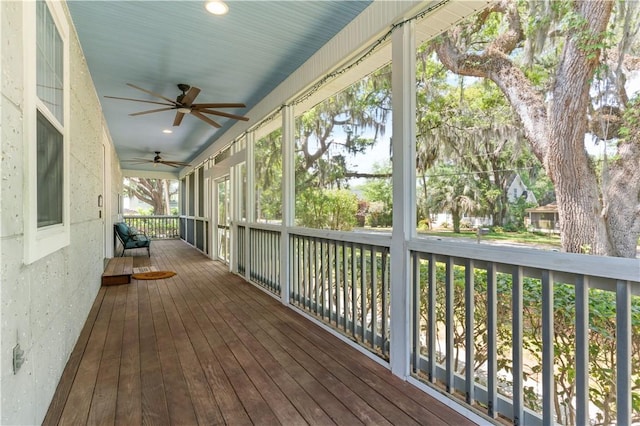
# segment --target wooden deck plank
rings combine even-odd
[[[44,426],[56,425],[61,416],[74,381],[74,378],[77,372],[87,345],[105,294],[106,290],[101,288],[88,315],[88,317],[64,370],[53,399],[43,422]]]
[[[293,404],[288,401],[287,396],[282,391],[275,380],[270,376],[270,370],[266,368],[262,365],[262,353],[250,351],[246,345],[245,338],[237,333],[237,329],[233,327],[222,318],[218,310],[211,306],[206,306],[204,309],[208,317],[213,319],[223,325],[221,328],[221,337],[229,341],[228,346],[230,350],[260,393],[262,397],[278,419],[283,424],[304,424],[304,419]],[[322,420],[326,423],[329,419],[326,415],[324,418],[315,418],[319,421]],[[199,293],[196,300],[203,300],[204,294]],[[236,335],[231,338],[232,333]]]
[[[244,287],[238,286],[237,290],[243,292],[245,304],[237,307],[236,313],[242,310],[249,315],[260,311],[259,304],[268,303],[270,314],[264,317],[271,321],[275,328],[281,331],[272,337],[287,336],[309,355],[316,359],[319,365],[333,365],[332,372],[336,373],[354,371],[344,376],[344,381],[359,390],[360,395],[367,395],[371,398],[378,399],[376,395],[365,393],[366,387],[370,387],[380,392],[384,399],[391,401],[398,401],[399,412],[411,415],[415,421],[424,422],[425,416],[430,419],[429,424],[446,424],[453,420],[449,416],[443,419],[433,415],[426,407],[434,403],[426,394],[419,392],[414,400],[421,404],[405,404],[404,392],[411,389],[409,384],[389,375],[387,369],[372,361],[368,360],[370,364],[363,368],[360,362],[354,362],[358,357],[358,353],[352,348],[338,352],[332,349],[338,344],[338,339],[318,327],[313,327],[303,316],[298,316],[292,319],[287,313],[272,309],[272,304]],[[381,382],[376,380],[371,380],[370,369],[374,369],[383,377],[390,377],[390,382],[385,379]],[[454,413],[457,424],[469,424],[468,420],[462,416]],[[379,400],[369,402],[374,406],[390,410],[389,405],[379,404]],[[391,421],[395,423],[409,421],[391,417]],[[327,354],[339,354],[338,359],[331,359]],[[234,277],[238,284],[243,283],[240,277]],[[278,313],[282,315],[283,323],[277,320]],[[360,385],[363,377],[365,384],[364,390]],[[282,327],[289,328],[288,332],[282,333]],[[314,345],[319,346],[313,351]],[[393,410],[397,416],[398,410]],[[287,344],[281,341],[281,345]],[[400,385],[400,389],[395,388]]]
[[[115,424],[138,425],[142,423],[141,377],[140,356],[140,341],[138,307],[138,291],[137,286],[125,286],[127,290],[124,318],[125,319],[123,333],[119,377],[117,392],[117,402]]]
[[[415,404],[403,397],[407,391],[411,390],[411,385],[388,375],[388,369],[370,360],[369,365],[363,366],[361,362],[353,362],[357,357],[357,351],[351,348],[338,352],[333,350],[338,339],[317,327],[310,327],[309,322],[301,316],[292,321],[285,315],[285,322],[276,322],[277,327],[284,327],[289,330],[282,334],[291,337],[302,348],[310,348],[314,345],[319,346],[317,351],[306,351],[322,365],[335,365],[334,372],[345,371],[341,368],[351,372],[368,386],[376,390],[388,400],[394,401],[402,412],[410,415],[415,419],[422,422],[425,417],[429,416],[430,420],[428,424],[447,424],[453,420],[458,424],[470,424],[466,418],[456,413],[449,415],[445,418],[438,418],[429,410],[430,404],[440,405],[444,408],[443,404],[434,401],[422,392],[410,393]],[[251,306],[253,301],[249,302],[254,293],[247,291],[247,305],[244,309],[253,312],[256,308]],[[383,377],[382,381],[375,380],[371,373],[372,369],[379,377]],[[266,320],[277,321],[273,315],[269,315]],[[358,381],[347,381],[357,387]],[[279,312],[275,311],[276,317]],[[328,354],[335,357],[331,358]]]
[[[141,393],[142,425],[169,424],[169,412],[165,392],[165,387],[163,379],[151,309],[148,287],[144,281],[135,281],[138,292],[139,328]]]
[[[299,348],[291,336],[285,336],[272,324],[262,320],[250,323],[254,326],[253,333],[263,336],[261,340],[269,342],[270,349],[282,365],[291,362],[298,362],[317,382],[321,384],[340,401],[363,423],[380,425],[393,423],[406,425],[418,424],[398,409],[387,412],[386,416],[373,409],[378,403],[385,407],[394,407],[385,403],[384,399],[375,394],[365,399],[351,389],[353,385],[358,383],[358,378],[350,374],[339,376],[334,371],[335,365],[330,363],[323,365],[318,364],[310,355]],[[249,317],[247,312],[234,312],[239,321],[244,321]],[[309,353],[315,353],[322,350],[315,346],[308,346]],[[365,394],[369,389],[361,388],[361,393]],[[342,424],[342,419],[335,419]]]
[[[115,422],[115,411],[117,399],[118,380],[121,361],[120,357],[122,349],[122,343],[124,324],[124,316],[126,305],[126,287],[122,286],[115,290],[115,300],[106,336],[98,373],[89,411],[88,420],[88,424],[109,423]]]
[[[182,369],[180,365],[176,350],[176,344],[170,330],[165,310],[158,291],[158,282],[153,281],[140,281],[137,285],[146,285],[149,294],[154,326],[156,334],[159,357],[169,412],[169,419],[171,424],[196,424],[196,417]]]
[[[196,354],[184,325],[183,315],[188,313],[180,310],[168,288],[174,288],[179,279],[158,280],[158,289],[161,296],[181,367],[189,392],[197,420],[199,424],[218,424],[224,421],[219,411],[209,384]]]
[[[86,423],[98,374],[100,362],[106,338],[109,323],[115,300],[115,292],[106,292],[104,297],[84,353],[77,372],[74,378],[72,387],[65,406],[60,418],[60,424],[82,424]]]
[[[209,374],[207,375],[215,394],[225,422],[236,423],[239,419],[241,423],[251,424],[251,420],[242,403],[243,395],[239,398],[237,390],[243,393],[241,386],[233,385],[229,379],[238,373],[228,369],[229,365],[225,363],[229,377],[225,372],[225,367],[220,361],[224,361],[220,356],[229,356],[229,349],[225,342],[200,306],[200,300],[188,290],[187,283],[182,280],[182,275],[177,275],[176,280],[186,289],[178,291],[176,286],[170,286],[169,289],[176,301],[176,306],[180,307],[180,314],[185,323],[193,342],[193,336],[197,337],[196,342],[199,346],[206,345],[211,356],[200,358],[200,362],[206,372],[212,368],[217,372],[213,377]],[[251,391],[247,394],[252,395]]]
[[[368,403],[350,389],[351,384],[358,382],[358,378],[351,374],[341,380],[332,373],[333,367],[330,363],[324,368],[295,345],[295,339],[288,339],[278,330],[282,328],[281,324],[274,325],[266,323],[263,319],[271,315],[272,309],[281,309],[280,303],[274,304],[268,303],[268,314],[258,305],[246,306],[238,306],[228,313],[235,316],[236,320],[227,319],[227,323],[233,327],[239,324],[246,324],[252,328],[251,332],[267,344],[276,359],[281,363],[280,368],[291,363],[298,363],[321,384],[349,409],[362,422],[368,424],[390,424],[386,418],[372,407],[382,403],[382,407],[392,407],[386,400],[378,395],[373,395],[373,403]],[[398,409],[393,413],[386,413],[394,424],[417,424]],[[307,349],[310,354],[322,350],[311,344]],[[336,419],[337,422],[342,423],[348,419]],[[261,319],[256,321],[257,315],[262,315]],[[216,291],[225,291],[221,288]]]
[[[415,424],[446,425],[471,424],[467,419],[391,374],[388,369],[365,356],[260,290],[227,271],[227,266],[211,260],[181,241],[156,241],[151,259],[144,253],[133,257],[134,267],[154,266],[161,270],[175,270],[177,275],[169,279],[153,281],[133,281],[131,285],[102,287],[68,365],[44,424],[232,424],[237,425],[260,424],[311,425],[338,424]]]
[[[268,353],[275,362],[275,367],[271,367],[268,371],[288,370],[292,376],[296,377],[297,385],[304,390],[305,394],[312,395],[320,411],[313,412],[313,420],[321,423],[334,422],[341,424],[356,424],[360,423],[358,419],[354,417],[338,398],[333,397],[326,388],[299,365],[296,360],[285,351],[273,344],[271,337],[264,334],[253,335],[244,327],[241,322],[231,314],[231,310],[235,311],[236,306],[230,305],[229,301],[217,305],[217,312],[210,315],[218,315],[220,319],[240,337],[242,341],[249,344],[253,339],[262,346],[262,355]],[[260,312],[254,311],[251,323],[260,316]],[[331,412],[334,416],[328,416],[325,412]],[[216,289],[216,294],[220,295],[220,289]]]
[[[225,423],[231,423],[247,425],[252,423],[225,372],[218,355],[224,349],[224,341],[218,336],[214,327],[200,308],[198,300],[194,298],[187,292],[177,290],[177,287],[173,287],[169,290],[176,298],[176,305],[180,307],[185,327],[202,368],[214,395],[217,406]]]

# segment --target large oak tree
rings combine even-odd
[[[170,188],[170,181],[165,179],[151,179],[147,178],[131,177],[125,184],[125,191],[129,196],[138,198],[141,201],[151,206],[153,215],[170,215],[170,196],[177,193],[177,187],[173,189]]]
[[[589,119],[594,117],[594,103],[590,95],[593,81],[600,77],[596,72],[609,69],[615,78],[618,115],[634,108],[624,91],[624,73],[625,55],[636,27],[625,2],[617,2],[618,12],[612,16],[614,2],[603,0],[543,2],[530,1],[528,9],[514,0],[503,0],[494,4],[471,21],[451,29],[433,44],[440,62],[456,74],[490,79],[502,90],[522,124],[523,130],[533,152],[542,163],[554,183],[559,207],[561,239],[564,251],[635,258],[640,225],[640,139],[632,121],[626,127],[628,131],[617,142],[616,153],[607,164],[605,172],[601,175],[585,148],[585,136],[589,131]],[[525,52],[525,56],[542,50],[550,38],[558,54],[552,64],[548,84],[542,84],[527,73],[528,60],[517,61],[517,52]],[[623,22],[614,43],[609,21]],[[563,26],[551,26],[555,18],[559,23],[561,17]]]

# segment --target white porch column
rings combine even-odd
[[[229,206],[229,216],[231,221],[230,232],[229,264],[230,268],[233,273],[238,273],[238,261],[237,257],[238,237],[238,229],[237,224],[239,220],[240,202],[240,192],[239,188],[241,184],[240,171],[240,166],[237,164],[230,167],[230,184],[228,196],[232,197]],[[231,148],[231,155],[234,155],[237,151],[237,141],[233,141]]]
[[[390,330],[391,334],[390,363],[392,373],[402,378],[409,376],[410,361],[410,261],[407,243],[415,234],[415,180],[415,127],[416,105],[415,78],[415,36],[413,23],[408,23],[395,31],[392,36],[392,93],[393,127],[392,140],[393,226],[391,248],[391,299]]]
[[[245,195],[246,197],[246,215],[247,225],[245,231],[244,252],[245,250],[245,271],[244,275],[246,280],[250,282],[250,275],[252,259],[250,257],[250,226],[256,221],[255,214],[255,160],[254,156],[255,150],[255,133],[252,131],[246,134],[246,150],[247,186]]]
[[[293,106],[287,105],[282,109],[282,153],[283,157],[282,170],[282,230],[280,238],[280,278],[281,300],[284,305],[289,303],[290,284],[289,263],[290,258],[289,249],[289,236],[288,229],[294,224],[295,190],[294,154],[295,144],[295,123],[294,110]]]

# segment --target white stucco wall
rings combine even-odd
[[[23,117],[36,111],[24,111],[24,48],[34,49],[22,40],[23,3],[19,1],[0,1],[1,59],[1,111],[0,228],[0,316],[1,320],[0,369],[0,424],[40,424],[43,420],[60,377],[100,286],[105,246],[105,225],[98,215],[97,197],[104,191],[103,120],[100,105],[82,52],[71,23],[70,44],[71,112],[67,126],[70,139],[70,204],[71,244],[28,265],[24,263],[23,187],[25,182],[24,170],[25,146],[29,141],[23,140]],[[108,172],[110,198],[119,193],[122,180],[115,152],[107,139],[106,152],[116,169]],[[13,374],[12,351],[17,342],[25,352],[26,361],[17,374]],[[103,219],[114,216],[118,201],[111,199],[107,205],[111,210],[103,212]]]

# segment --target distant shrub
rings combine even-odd
[[[418,230],[424,231],[432,229],[431,228],[431,221],[428,219],[423,219],[418,222]]]

